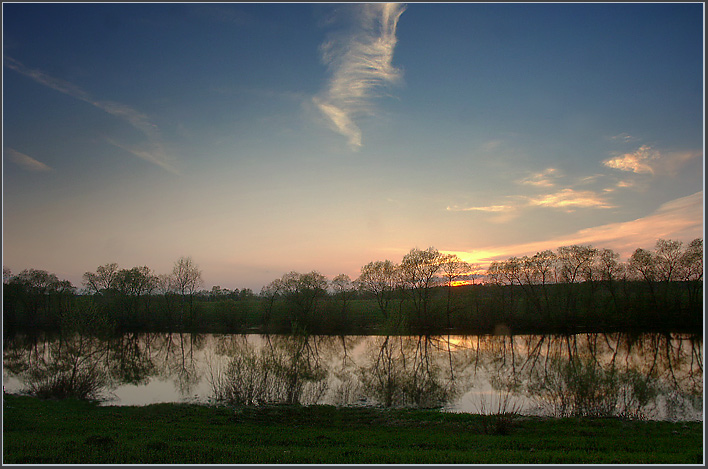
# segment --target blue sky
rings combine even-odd
[[[330,278],[342,272],[356,278],[360,267],[371,260],[399,260],[410,248],[434,246],[478,263],[575,243],[613,248],[625,256],[638,247],[651,248],[658,237],[688,241],[703,234],[704,95],[703,4],[627,4],[6,4],[3,8],[3,265],[17,272],[25,268],[44,268],[79,285],[82,273],[112,261],[126,268],[144,264],[163,274],[179,256],[191,256],[204,272],[205,286],[255,289],[291,270],[319,270]]]

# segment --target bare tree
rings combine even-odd
[[[628,268],[635,278],[645,281],[650,291],[651,297],[655,307],[658,307],[658,304],[654,287],[654,283],[657,279],[657,273],[656,260],[652,253],[639,247],[630,257],[628,265]]]
[[[379,308],[384,318],[388,319],[388,306],[396,287],[397,277],[397,266],[389,260],[379,261],[371,262],[362,267],[360,275],[355,282],[360,290],[375,294]]]
[[[174,287],[182,296],[189,295],[193,295],[203,284],[202,273],[190,257],[181,257],[175,262],[172,273],[174,283]]]
[[[448,329],[451,328],[451,301],[453,282],[464,275],[469,274],[470,270],[470,265],[466,262],[462,261],[456,254],[449,254],[447,255],[443,255],[441,266],[442,275],[447,284],[447,295],[446,316]]]
[[[558,257],[561,278],[564,282],[573,283],[583,280],[592,280],[592,263],[598,251],[591,246],[575,245],[570,246],[563,246],[558,248]]]
[[[347,302],[354,288],[354,284],[349,276],[345,274],[338,274],[331,282],[332,289],[336,297],[341,300],[341,318],[344,326],[347,322]]]
[[[700,237],[690,242],[680,259],[683,274],[681,280],[688,281],[701,281],[703,274],[703,241]]]
[[[83,276],[83,284],[90,293],[98,293],[102,294],[107,291],[115,287],[116,277],[118,270],[118,263],[110,263],[98,267],[95,272],[86,272]]]
[[[681,267],[681,279],[685,284],[688,290],[689,300],[689,309],[696,305],[701,301],[700,292],[702,286],[701,282],[703,274],[703,241],[700,237],[690,242],[680,259]]]
[[[613,250],[605,248],[600,251],[596,261],[596,265],[595,267],[598,272],[598,276],[610,293],[614,302],[616,309],[620,308],[616,292],[615,283],[618,278],[620,278],[625,270],[623,264],[618,261],[620,255]]]
[[[545,250],[535,254],[532,258],[533,266],[536,273],[536,278],[540,281],[542,288],[545,303],[545,307],[547,314],[550,314],[551,308],[547,285],[555,282],[554,273],[557,257],[553,251],[549,250]]]
[[[423,320],[428,321],[431,313],[430,306],[430,293],[432,288],[438,284],[440,271],[444,260],[444,255],[432,246],[427,249],[422,250],[415,248],[405,255],[400,266],[403,281],[408,285],[412,294],[414,305],[416,309],[419,323]]]
[[[593,282],[592,269],[593,263],[598,251],[591,246],[576,245],[559,247],[557,257],[558,261],[556,266],[559,270],[559,274],[558,278],[565,284],[566,294],[566,303],[564,309],[566,321],[569,321],[570,316],[576,312],[576,289],[575,284],[584,281]],[[594,289],[594,284],[590,287]]]
[[[267,329],[271,320],[275,301],[282,290],[281,279],[275,279],[267,285],[263,286],[260,292],[260,297],[265,300],[264,307],[264,325]]]
[[[184,307],[187,295],[189,299],[189,322],[192,323],[194,319],[193,314],[193,294],[203,285],[202,273],[196,264],[192,261],[191,257],[181,257],[175,262],[171,276],[171,286],[176,292],[180,294],[182,309],[182,317],[184,317]]]
[[[680,272],[681,264],[681,260],[683,253],[682,249],[683,243],[679,241],[659,239],[656,244],[655,251],[655,260],[657,276],[657,280],[668,283],[676,279]]]

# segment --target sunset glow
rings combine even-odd
[[[223,3],[3,3],[3,265],[15,273],[31,268],[48,270],[80,287],[83,273],[114,261],[122,268],[147,266],[157,273],[169,272],[177,258],[190,255],[203,272],[204,286],[255,290],[290,271],[319,271],[330,279],[342,272],[355,279],[365,263],[388,259],[397,264],[410,249],[434,247],[479,267],[481,275],[491,262],[577,243],[615,249],[625,260],[637,247],[652,249],[658,238],[688,241],[703,236],[704,134],[703,5],[698,3],[527,3],[300,4]]]

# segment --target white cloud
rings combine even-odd
[[[392,65],[393,52],[397,42],[396,33],[398,19],[405,9],[405,5],[389,3],[356,4],[358,14],[356,26],[352,32],[331,39],[321,45],[322,59],[331,69],[331,76],[325,89],[317,96],[313,97],[313,102],[326,118],[333,130],[346,137],[351,148],[356,149],[362,146],[362,134],[355,121],[357,117],[373,113],[372,100],[381,88],[399,82],[402,73]]]
[[[148,138],[150,150],[137,152],[129,150],[132,154],[172,172],[177,173],[176,169],[169,163],[167,155],[163,150],[160,141],[158,128],[150,120],[146,115],[124,104],[108,101],[95,100],[85,91],[69,82],[52,77],[41,71],[29,68],[11,57],[5,57],[5,64],[11,69],[30,78],[38,83],[87,103],[126,122]],[[115,142],[108,142],[115,145]]]
[[[50,171],[53,169],[45,164],[25,154],[15,150],[11,148],[9,148],[4,152],[9,158],[12,162],[25,169],[31,171],[37,171],[39,172]]]

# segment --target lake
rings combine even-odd
[[[446,411],[483,413],[514,412],[531,415],[568,416],[613,416],[665,420],[703,420],[703,338],[681,334],[625,334],[430,336],[349,336],[229,335],[174,333],[132,333],[109,339],[72,335],[13,336],[4,339],[3,384],[5,392],[30,394],[47,397],[81,396],[101,399],[103,405],[144,405],[163,402],[221,402],[233,405],[260,405],[273,403],[440,408]]]

